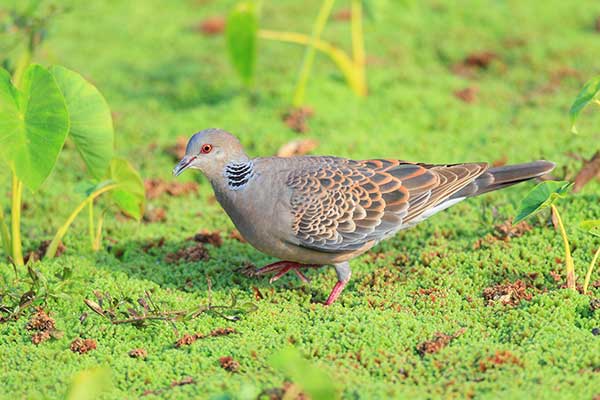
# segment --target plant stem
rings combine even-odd
[[[56,254],[57,249],[59,244],[66,233],[71,224],[86,205],[93,202],[95,198],[106,192],[107,192],[119,186],[118,184],[112,184],[103,187],[95,191],[88,196],[83,202],[78,205],[68,218],[66,222],[58,229],[48,248],[46,252],[45,257],[49,258],[53,258]]]
[[[93,251],[97,251],[101,248],[102,231],[104,216],[104,214],[101,214],[98,221],[96,234],[95,239],[93,246]]]
[[[269,40],[306,45],[312,45],[318,50],[328,55],[340,70],[344,76],[348,84],[355,94],[360,95],[360,84],[356,78],[353,61],[345,52],[325,41],[319,39],[315,40],[307,35],[293,32],[282,32],[267,30],[259,30],[258,37]]]
[[[11,253],[10,233],[6,224],[3,210],[0,207],[0,237],[2,241],[7,258]]]
[[[555,205],[551,205],[552,210],[557,220],[559,227],[560,232],[564,243],[565,251],[565,262],[567,273],[567,286],[569,289],[576,290],[575,281],[575,277],[574,264],[573,259],[571,253],[567,235],[561,218],[558,210]]]
[[[13,263],[18,266],[24,265],[24,262],[22,252],[22,247],[20,231],[21,208],[22,198],[22,183],[13,171],[12,180],[12,194],[11,217],[11,224],[12,238],[11,242]]]
[[[594,266],[600,255],[600,246],[596,251],[588,268],[585,278],[583,286],[583,294],[586,294],[589,284],[593,270]]]
[[[303,104],[304,100],[306,86],[315,56],[315,49],[314,42],[319,39],[331,12],[335,0],[324,0],[317,16],[312,33],[312,40],[305,52],[303,61],[293,99],[293,104],[296,108]]]
[[[95,239],[94,218],[94,206],[93,201],[90,201],[88,205],[88,216],[89,234],[91,246],[94,251],[95,249],[94,247],[95,243]]]
[[[367,92],[365,77],[365,69],[366,63],[364,46],[363,17],[362,0],[352,0],[351,11],[351,20],[352,42],[353,57],[354,61],[356,79],[359,86],[359,96],[366,96]]]

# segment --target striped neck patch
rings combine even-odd
[[[224,173],[225,178],[230,189],[234,190],[238,190],[243,188],[249,182],[251,178],[255,176],[254,165],[251,160],[246,162],[233,162],[226,165]]]

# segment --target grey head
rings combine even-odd
[[[226,165],[233,163],[247,163],[249,159],[238,139],[227,131],[221,129],[211,128],[206,129],[194,134],[189,140],[186,149],[186,154],[172,171],[175,176],[179,175],[188,168],[201,170],[211,181],[222,178]]]

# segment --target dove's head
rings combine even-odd
[[[185,170],[189,168],[201,170],[209,178],[216,178],[222,175],[226,165],[232,162],[243,162],[248,161],[248,157],[238,139],[230,133],[220,129],[211,128],[203,130],[193,135],[188,142],[185,155],[173,170],[173,174],[177,176]]]

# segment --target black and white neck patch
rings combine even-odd
[[[243,188],[255,175],[254,169],[254,165],[252,161],[248,161],[246,162],[233,162],[226,165],[224,173],[227,183],[230,189],[234,190],[238,190]]]

